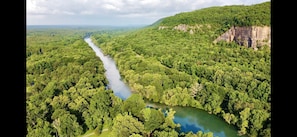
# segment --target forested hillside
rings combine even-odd
[[[264,2],[264,3],[252,5],[250,6],[239,5],[225,6],[211,7],[197,10],[189,12],[180,13],[173,16],[162,19],[160,22],[156,23],[156,25],[167,25],[174,26],[180,24],[186,24],[190,25],[201,24],[221,25],[240,26],[250,26],[254,25],[259,26],[266,25],[270,26],[271,22],[270,23],[271,12],[270,7],[271,9],[271,3],[269,2]]]
[[[239,5],[207,8],[191,12],[177,14],[177,15],[162,19],[150,26],[127,34],[119,37],[110,37],[95,33],[92,35],[92,39],[103,50],[105,54],[111,55],[116,61],[118,67],[123,78],[129,85],[133,91],[152,101],[174,106],[188,106],[203,109],[222,118],[228,123],[236,126],[238,130],[238,135],[259,136],[271,136],[270,130],[271,118],[271,75],[270,70],[271,60],[270,47],[264,46],[256,51],[252,49],[241,46],[233,42],[229,43],[225,42],[221,42],[214,44],[213,40],[227,30],[232,26],[270,26],[270,2],[247,6]],[[190,33],[173,28],[181,24],[191,27],[195,27],[195,33]]]
[[[114,95],[112,90],[106,88],[108,82],[104,74],[105,72],[101,60],[96,56],[94,51],[90,48],[84,40],[84,36],[94,32],[95,30],[90,31],[89,29],[82,30],[61,28],[57,29],[52,29],[39,28],[37,29],[28,29],[26,40],[26,137],[50,137],[54,136],[67,137],[75,137],[86,136],[101,137],[105,136],[112,137],[137,137],[141,136],[148,137],[152,136],[157,137],[172,137],[185,136],[212,137],[212,132],[204,133],[201,132],[184,134],[179,132],[179,125],[173,122],[175,111],[171,109],[164,111],[155,109],[147,108],[142,96],[135,94],[131,95],[128,99],[123,100]],[[101,30],[96,32],[104,37],[109,38],[116,36],[123,31],[121,30]]]

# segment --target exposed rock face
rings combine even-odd
[[[223,40],[229,42],[235,41],[237,43],[243,46],[250,47],[254,49],[257,49],[257,47],[260,47],[264,45],[269,45],[267,46],[271,47],[271,28],[268,26],[261,27],[257,26],[252,26],[250,27],[233,27],[216,39],[214,42],[217,42]]]
[[[179,30],[186,32],[187,32],[188,26],[189,25],[183,24],[179,24],[179,25],[174,27],[174,29]]]
[[[159,26],[158,30],[162,30],[168,28],[168,26]]]
[[[205,28],[210,29],[211,27],[211,25],[207,24],[200,24],[192,25],[180,24],[178,25],[173,27],[165,26],[159,26],[158,30],[161,30],[171,28],[174,30],[175,30],[186,32],[190,32],[188,33],[193,34],[198,32],[203,28]]]

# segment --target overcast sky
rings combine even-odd
[[[185,12],[213,6],[236,5],[248,5],[261,3],[271,0],[26,0],[26,19],[27,25],[113,25],[117,26],[136,25],[148,25],[153,23],[159,19],[165,17],[174,15],[181,12]]]

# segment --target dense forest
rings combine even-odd
[[[214,39],[233,26],[270,26],[270,1],[259,4],[248,6],[239,5],[207,8],[190,12],[181,13],[170,17],[164,18],[151,25],[141,29],[83,28],[27,28],[26,39],[26,124],[28,137],[75,136],[83,136],[91,133],[97,137],[111,136],[122,137],[213,137],[211,132],[184,133],[180,132],[180,125],[173,122],[175,111],[171,109],[163,110],[146,107],[145,100],[161,103],[171,106],[187,106],[202,109],[223,119],[228,123],[236,126],[239,135],[271,137],[271,74],[270,63],[271,56],[269,46],[264,46],[256,50],[241,46],[233,42],[223,42],[213,43]],[[83,39],[87,35],[91,35],[93,42],[114,59],[122,77],[134,93],[125,101],[114,95],[112,90],[106,88],[108,82],[104,74],[105,70],[101,61]],[[189,27],[194,27],[194,33],[190,33],[173,29],[180,24],[185,24]]]
[[[257,51],[250,48],[244,47],[232,42],[221,42],[214,44],[213,40],[227,30],[232,26],[270,26],[270,2],[247,6],[239,5],[207,8],[191,12],[177,14],[177,15],[162,19],[150,26],[119,37],[109,37],[99,34],[94,33],[92,36],[93,41],[107,54],[112,56],[115,60],[123,78],[129,85],[134,92],[138,93],[148,100],[174,106],[188,106],[202,109],[223,118],[228,123],[234,125],[238,128],[238,135],[259,136],[271,136],[270,130],[271,118],[271,75],[270,70],[271,60],[270,48],[267,46],[263,46]],[[196,26],[195,33],[187,33],[173,28],[180,24],[185,24],[189,26]],[[159,29],[161,25],[165,29]]]
[[[83,39],[86,34],[94,33],[87,29],[57,29],[36,28],[27,30],[26,45],[26,122],[27,132],[26,136],[31,137],[49,137],[56,136],[67,137],[82,136],[86,133],[101,137],[105,136],[112,137],[136,137],[140,136],[151,137],[172,137],[185,136],[212,137],[212,132],[204,133],[200,132],[194,133],[179,133],[179,124],[174,123],[173,119],[175,111],[171,109],[164,111],[160,109],[147,108],[145,103],[143,97],[138,94],[133,94],[128,99],[123,100],[113,94],[113,91],[106,88],[108,81],[104,75],[105,71],[101,61]],[[100,30],[95,33],[100,33],[104,36],[116,36],[124,30],[121,29],[115,30]]]
[[[264,2],[264,3],[252,5],[252,6],[237,5],[227,6],[223,6],[206,8],[186,13],[180,13],[174,16],[168,17],[164,19],[160,22],[159,21],[160,25],[177,25],[181,23],[182,23],[191,25],[199,23],[198,24],[208,23],[215,24],[228,23],[229,25],[236,26],[250,26],[255,25],[259,26],[266,25],[270,26],[270,15],[271,17],[270,10],[270,2]]]

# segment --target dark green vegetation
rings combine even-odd
[[[93,105],[97,96],[103,94],[112,97],[113,94],[109,91],[104,90],[107,81],[104,75],[104,69],[99,59],[95,56],[93,52],[83,40],[83,33],[69,30],[28,30],[27,35],[26,56],[26,99],[26,108],[27,136],[50,136],[54,135],[65,136],[76,136],[82,134],[87,127],[90,128],[94,126],[88,121],[92,121],[93,116],[87,116],[90,112],[95,111]],[[100,113],[102,118],[104,114]]]
[[[107,54],[111,55],[116,62],[123,79],[127,82],[133,91],[152,101],[174,106],[188,106],[203,109],[224,119],[227,123],[237,126],[239,135],[258,136],[271,136],[270,130],[271,118],[271,98],[270,47],[264,46],[256,51],[250,48],[240,46],[235,43],[220,42],[215,45],[212,41],[227,30],[232,26],[270,26],[270,2],[265,2],[260,4],[249,6],[236,6],[214,7],[208,8],[187,13],[181,13],[174,16],[162,19],[155,24],[146,28],[118,37],[110,37],[95,32],[92,37],[95,43]],[[194,34],[173,29],[178,24],[185,24],[191,26],[198,26]],[[150,133],[152,127],[143,127],[144,131]],[[141,116],[141,114],[134,114],[135,118]],[[159,26],[165,26],[165,29],[159,29]],[[133,121],[128,115],[126,119]],[[123,115],[120,118],[127,116]]]
[[[224,25],[231,26],[253,26],[251,25],[261,26],[265,25],[270,26],[271,22],[270,21],[271,13],[270,6],[270,2],[265,2],[263,3],[250,6],[238,5],[237,5],[218,7],[212,7],[198,10],[186,13],[180,13],[170,17],[165,18],[160,21],[155,23],[162,25],[171,25],[186,24],[190,25],[201,24]]]
[[[98,137],[103,131],[103,127],[108,130],[108,134],[104,136],[115,137],[133,137],[137,136],[152,137],[173,137],[184,136],[184,133],[178,133],[179,125],[174,123],[173,119],[175,111],[169,109],[164,113],[160,110],[145,108],[145,104],[142,95],[134,94],[124,101],[114,95],[112,91],[105,88],[108,82],[104,74],[105,70],[101,61],[83,39],[86,33],[91,31],[88,29],[69,29],[61,28],[57,29],[53,28],[35,28],[27,30],[26,45],[26,122],[27,132],[26,136],[31,137],[50,137],[54,136],[67,137],[72,137],[79,136],[88,131],[94,131]],[[96,31],[92,31],[105,37],[115,36],[123,30],[100,30]],[[200,132],[196,135],[200,137],[209,136],[213,134]]]

